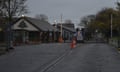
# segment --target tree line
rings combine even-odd
[[[106,37],[110,37],[111,31],[112,28],[113,36],[113,37],[117,37],[120,36],[120,2],[117,2],[116,5],[117,5],[115,9],[113,8],[104,8],[100,11],[94,15],[90,15],[86,16],[81,19],[81,24],[84,24],[86,29],[86,31],[88,34],[92,34],[95,33],[96,29],[99,33],[101,33]]]

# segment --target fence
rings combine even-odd
[[[120,39],[109,39],[109,44],[110,44],[114,46],[119,50],[120,50]]]

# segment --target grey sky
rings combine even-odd
[[[35,17],[36,14],[44,14],[48,16],[49,17],[49,21],[53,23],[55,19],[59,22],[60,20],[60,15],[63,14],[63,20],[70,19],[75,23],[79,23],[81,17],[91,14],[94,14],[102,9],[102,8],[107,7],[112,7],[112,8],[116,6],[115,3],[118,0],[28,0],[27,2],[30,12],[30,13],[26,15],[30,16]]]

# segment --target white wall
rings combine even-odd
[[[12,29],[14,30],[18,29],[16,30],[21,29],[22,29],[30,31],[38,31],[38,29],[36,28],[28,22],[23,19],[20,20],[15,24],[12,26]],[[19,25],[23,20],[27,26],[28,27],[22,28],[20,28]]]

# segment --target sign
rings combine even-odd
[[[0,31],[2,31],[2,28],[0,28]]]
[[[77,34],[77,40],[83,40],[82,32],[80,31],[78,31]]]

